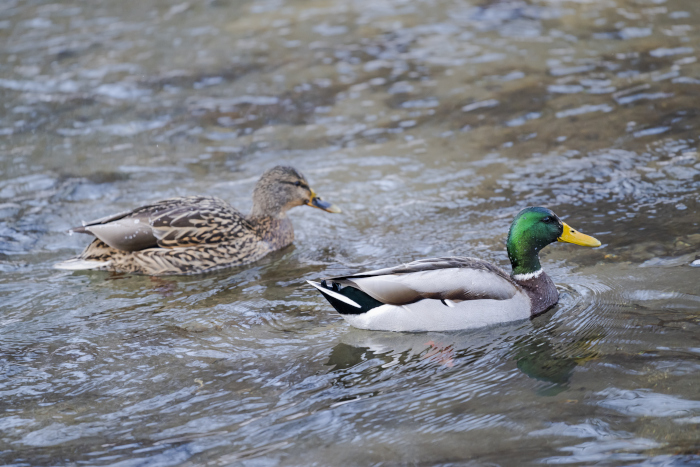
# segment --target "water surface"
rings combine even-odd
[[[512,465],[516,464],[687,465],[700,463],[700,269],[689,266],[700,252],[698,151],[700,76],[697,0],[370,0],[158,2],[154,1],[26,2],[7,0],[0,5],[0,228],[0,459],[11,465]],[[504,242],[512,216],[527,205],[547,205],[576,228],[603,241],[599,250],[559,244],[543,251],[543,265],[561,290],[561,304],[537,319],[469,332],[401,334],[353,330],[303,281],[441,255],[474,255],[508,268]],[[51,269],[52,264],[80,252],[88,238],[65,230],[87,220],[167,197],[190,194],[216,195],[247,212],[254,182],[263,170],[279,163],[292,164],[306,174],[316,191],[345,210],[341,216],[304,208],[292,210],[297,242],[253,265],[204,276],[158,278],[97,272],[71,273]]]

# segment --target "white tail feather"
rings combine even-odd
[[[78,258],[74,258],[53,265],[54,269],[67,270],[87,270],[100,269],[109,266],[110,262],[95,261],[85,260]]]
[[[361,306],[354,301],[349,298],[334,291],[325,288],[318,283],[311,281],[306,281],[308,283],[316,288],[323,293],[345,303],[357,308],[361,308]]]

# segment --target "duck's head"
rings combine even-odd
[[[338,207],[321,199],[310,186],[304,175],[292,167],[286,166],[276,166],[264,173],[256,184],[253,195],[253,207],[251,217],[279,217],[284,215],[286,211],[296,206],[307,205],[333,213],[342,212]]]
[[[601,245],[600,241],[590,236],[581,233],[572,228],[564,222],[551,210],[541,207],[529,207],[522,210],[516,217],[511,225],[507,241],[507,247],[508,255],[512,265],[514,275],[531,274],[541,269],[538,254],[540,250],[549,244],[557,241],[592,247],[596,247]]]

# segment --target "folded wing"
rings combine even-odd
[[[422,260],[399,266],[347,276],[328,279],[329,281],[361,290],[382,303],[394,305],[405,305],[424,299],[449,300],[455,302],[480,299],[507,300],[513,297],[518,291],[516,285],[505,271],[489,263],[475,258],[461,257],[448,257]]]
[[[192,196],[189,197],[174,198],[138,208],[134,210],[102,218],[71,230],[75,232],[92,234],[111,247],[125,251],[136,251],[155,247],[170,248],[191,246],[206,243],[215,243],[242,235],[244,229],[249,226],[243,215],[219,198]]]

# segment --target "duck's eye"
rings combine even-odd
[[[297,181],[293,184],[298,187],[301,186],[301,182],[299,181]]]
[[[552,222],[552,218],[548,216],[544,218],[541,220],[545,223],[550,223]]]

